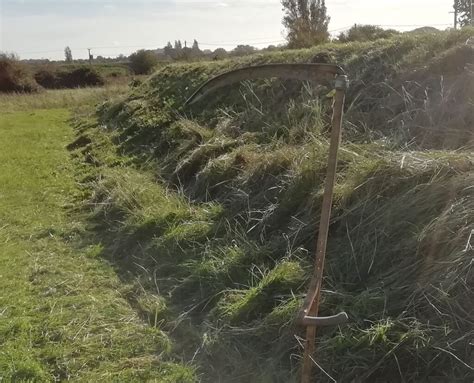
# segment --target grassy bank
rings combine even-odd
[[[328,254],[322,306],[322,315],[345,309],[352,319],[348,326],[320,331],[317,363],[337,381],[395,382],[436,381],[466,382],[472,380],[471,358],[473,281],[471,269],[473,252],[468,240],[473,227],[472,84],[473,49],[464,43],[473,31],[468,29],[459,32],[400,36],[368,43],[332,44],[309,50],[268,53],[231,61],[167,66],[121,100],[101,107],[98,124],[93,122],[78,124],[75,156],[94,166],[94,175],[85,180],[91,226],[103,246],[102,255],[114,263],[122,280],[131,285],[128,301],[152,325],[159,323],[175,340],[180,354],[197,365],[205,382],[297,382],[302,330],[293,324],[312,271],[315,232],[319,215],[328,143],[326,130],[331,102],[327,89],[288,81],[259,81],[226,88],[193,109],[184,109],[184,101],[201,82],[222,71],[246,65],[273,62],[330,61],[344,65],[351,79]],[[320,381],[331,380],[318,367],[315,372]]]

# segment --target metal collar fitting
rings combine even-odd
[[[336,78],[335,82],[335,86],[334,86],[336,90],[347,90],[349,86],[349,80],[347,75],[338,75]]]

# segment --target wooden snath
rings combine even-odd
[[[335,92],[333,109],[331,139],[329,149],[327,172],[318,235],[315,262],[315,270],[309,286],[309,291],[304,302],[303,309],[300,315],[300,320],[306,326],[306,338],[304,352],[301,383],[310,383],[313,363],[312,359],[315,349],[315,345],[316,327],[323,325],[337,325],[345,323],[348,319],[348,315],[344,312],[327,319],[325,324],[320,321],[324,318],[318,317],[321,289],[330,221],[337,167],[338,153],[341,139],[343,114],[346,90],[348,86],[348,80],[346,76],[338,76],[335,82]]]
[[[306,328],[306,336],[301,379],[301,383],[310,383],[312,379],[313,356],[315,348],[316,327],[333,326],[345,323],[348,319],[347,314],[343,312],[331,317],[318,317],[325,259],[336,175],[338,154],[341,138],[345,94],[348,87],[348,79],[341,67],[330,64],[267,64],[237,69],[214,77],[204,84],[187,100],[186,105],[194,104],[218,89],[231,84],[246,80],[265,78],[271,78],[294,79],[304,81],[310,81],[330,86],[335,89],[334,97],[331,136],[329,150],[327,172],[317,242],[314,273],[310,282],[308,293],[304,301],[303,307],[298,317],[298,322]]]

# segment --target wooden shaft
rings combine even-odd
[[[328,160],[327,174],[323,199],[317,245],[315,264],[315,271],[310,284],[309,292],[305,300],[303,315],[314,317],[318,315],[319,308],[320,292],[324,266],[332,205],[334,188],[336,177],[338,151],[340,147],[344,102],[345,102],[346,78],[343,86],[336,86],[336,90],[333,107],[332,128]],[[315,349],[316,326],[310,324],[307,328],[302,371],[302,383],[310,383],[313,363],[311,359],[314,353]]]

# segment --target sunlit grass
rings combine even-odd
[[[66,122],[71,114],[65,109],[31,110],[0,115],[0,275],[0,382],[46,382],[70,380],[88,382],[131,381],[188,382],[195,380],[193,370],[183,365],[163,361],[171,351],[171,342],[158,326],[149,326],[130,305],[123,292],[128,288],[120,280],[111,266],[100,257],[103,247],[99,244],[83,245],[81,240],[85,227],[81,217],[70,212],[82,198],[74,178],[79,170],[64,147],[73,140],[72,131]],[[77,102],[79,98],[94,95],[101,98],[104,89],[48,92],[42,102],[32,96],[7,96],[15,107],[33,105],[42,107]],[[70,99],[60,101],[64,95]]]
[[[71,89],[47,90],[43,90],[38,93],[22,94],[18,93],[14,94],[10,94],[0,93],[0,113],[8,113],[36,109],[67,108],[75,108],[81,105],[94,105],[103,101],[111,97],[114,97],[126,91],[128,86],[127,84],[116,83],[108,85],[104,87]]]

